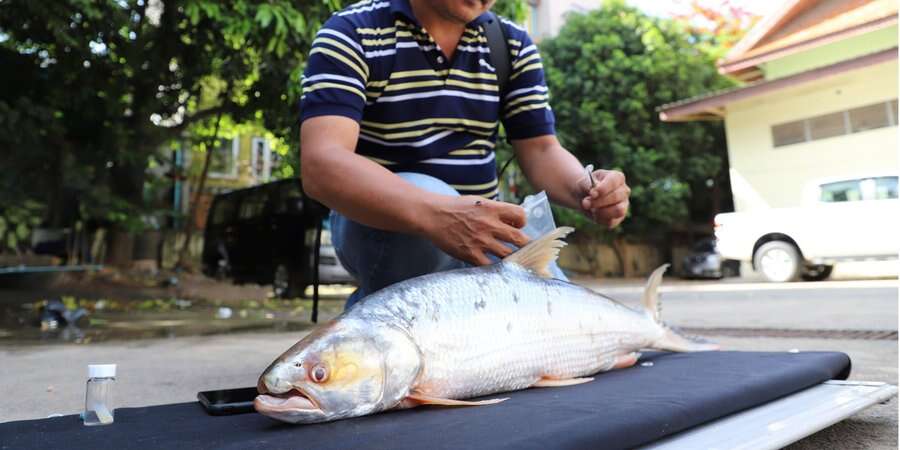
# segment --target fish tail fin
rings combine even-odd
[[[659,300],[658,289],[664,275],[670,264],[664,264],[655,270],[648,279],[646,287],[642,298],[642,302],[646,312],[663,330],[663,336],[651,345],[653,348],[679,352],[707,351],[720,349],[718,345],[698,338],[688,337],[671,327],[662,322],[660,318],[661,306]]]

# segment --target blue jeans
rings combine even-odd
[[[349,308],[357,301],[389,285],[418,276],[443,271],[468,267],[470,265],[449,255],[435,246],[432,242],[420,236],[376,229],[353,221],[336,212],[332,211],[330,215],[332,242],[340,262],[358,282],[358,289],[348,298],[345,308]],[[424,174],[405,172],[396,174],[406,181],[426,191],[449,196],[460,196],[457,191],[441,180]],[[566,280],[565,276],[554,263],[551,270],[556,278]],[[498,259],[492,255],[488,255],[493,261]]]

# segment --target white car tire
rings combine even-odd
[[[793,244],[783,241],[771,241],[764,244],[758,248],[754,255],[754,263],[756,270],[763,274],[766,280],[772,282],[785,282],[797,280],[801,273],[802,265],[799,251]]]

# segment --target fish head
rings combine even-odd
[[[265,415],[290,423],[315,423],[360,416],[390,408],[407,396],[420,371],[421,363],[420,353],[408,334],[392,326],[375,326],[359,321],[343,321],[326,324],[314,331],[293,346],[269,366],[260,377],[257,388],[260,394],[254,403],[256,410]]]

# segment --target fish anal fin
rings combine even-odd
[[[641,353],[635,352],[617,356],[612,368],[613,369],[622,369],[634,366],[640,358]]]
[[[668,327],[664,327],[663,337],[659,340],[651,345],[652,348],[680,352],[713,351],[721,349],[719,345],[704,340],[700,340],[696,338],[689,338],[682,335]]]
[[[430,396],[413,392],[405,399],[401,403],[408,408],[411,404],[422,405],[460,406],[482,406],[496,404],[506,400],[509,398],[500,398],[478,401],[471,401],[443,398]]]
[[[594,377],[585,377],[583,378],[560,379],[546,378],[542,378],[532,385],[532,387],[558,387],[576,385],[586,383],[594,380]]]
[[[549,268],[550,264],[557,259],[560,249],[567,244],[561,239],[573,231],[573,227],[559,227],[554,230],[532,241],[517,251],[503,259],[504,262],[516,264],[529,270],[541,277],[546,278],[552,278]]]

